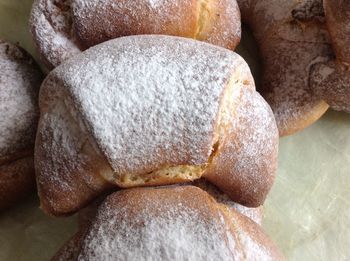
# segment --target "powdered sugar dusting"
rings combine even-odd
[[[262,205],[273,183],[277,167],[278,141],[278,130],[271,109],[262,97],[252,89],[246,88],[242,88],[241,93],[240,102],[236,108],[235,112],[235,116],[230,119],[232,126],[220,144],[216,154],[204,177],[210,181],[230,196],[231,199],[246,206],[255,207]]]
[[[273,179],[276,172],[276,166],[278,146],[278,135],[274,119],[271,115],[271,110],[261,96],[252,90],[243,90],[241,98],[241,106],[238,106],[236,113],[236,117],[232,119],[234,127],[233,129],[237,138],[237,141],[240,142],[240,150],[238,150],[233,154],[227,154],[228,160],[231,158],[235,158],[234,172],[242,174],[242,178],[246,178],[246,184],[250,187],[256,186],[258,182],[267,182],[263,178],[258,177],[267,174],[269,179]],[[243,187],[242,190],[245,190],[249,188]],[[263,170],[267,171],[264,173],[261,171]]]
[[[37,168],[43,170],[38,177],[39,186],[51,187],[54,189],[60,189],[66,196],[73,188],[74,173],[76,168],[82,168],[85,160],[87,160],[87,155],[80,153],[84,145],[87,141],[86,135],[80,130],[79,126],[73,119],[63,102],[52,104],[50,112],[43,112],[41,116],[38,136],[40,137],[40,149],[44,150],[47,158],[50,164],[42,159],[37,161]],[[48,186],[48,184],[52,185],[54,186]]]
[[[0,78],[0,162],[6,159],[6,156],[17,153],[24,150],[32,150],[33,147],[38,117],[38,108],[37,99],[42,76],[40,71],[33,61],[25,51],[12,44],[0,41],[0,70],[1,68]]]
[[[213,260],[217,258],[220,260],[231,260],[227,247],[221,243],[222,239],[217,233],[217,227],[213,224],[206,224],[200,220],[197,213],[189,210],[178,211],[174,210],[170,210],[164,214],[162,218],[155,218],[147,214],[147,208],[136,215],[135,220],[144,221],[144,227],[131,232],[129,227],[133,227],[133,223],[125,219],[132,219],[126,215],[122,221],[117,224],[116,221],[120,214],[107,212],[103,218],[108,221],[95,228],[96,233],[89,237],[90,241],[85,250],[78,260],[83,260],[82,255],[86,254],[90,257],[96,258],[100,260],[110,260],[114,258],[119,258],[122,260]],[[113,231],[113,226],[118,226],[121,231]],[[104,242],[108,241],[108,245]]]
[[[242,245],[243,247],[244,245],[245,260],[258,261],[271,261],[276,260],[276,258],[271,256],[268,250],[259,242],[258,242],[252,238],[250,234],[243,230],[244,231],[240,231],[240,233],[239,238]]]
[[[87,46],[92,46],[107,40],[123,36],[145,34],[162,34],[194,38],[200,35],[202,29],[207,32],[197,39],[205,41],[227,48],[234,48],[239,41],[240,35],[240,18],[238,8],[236,1],[229,1],[225,0],[214,3],[204,0],[199,1],[185,0],[149,0],[127,1],[101,0],[75,0],[72,2],[74,26],[77,34],[83,43]]]
[[[148,0],[150,5],[152,8],[156,8],[160,6],[163,2],[163,0]]]
[[[234,253],[235,242],[222,214],[199,196],[198,192],[193,193],[194,199],[198,199],[202,205],[194,207],[193,203],[185,201],[184,193],[189,193],[188,188],[171,188],[167,193],[168,197],[154,190],[141,192],[139,198],[135,198],[130,191],[125,194],[130,196],[128,204],[115,206],[108,200],[100,207],[97,215],[83,242],[78,260],[89,260],[93,259],[104,260],[232,260],[239,257],[239,252]],[[230,241],[225,240],[228,236],[232,237]],[[153,195],[158,195],[157,201]],[[111,196],[118,198],[117,194]]]
[[[219,110],[221,96],[232,71],[242,63],[242,59],[227,50],[187,39],[165,36],[136,36],[116,39],[92,48],[61,66],[52,73],[51,77],[57,76],[62,79],[84,121],[96,140],[99,147],[110,163],[116,173],[146,173],[168,165],[199,165],[206,164],[212,149],[214,132]]]
[[[72,3],[72,10],[75,28],[82,41],[90,46],[118,37],[137,34],[163,34],[172,33],[176,35],[183,34],[188,37],[194,36],[196,31],[196,1],[186,0],[179,1],[169,0],[152,0],[130,1],[98,0],[74,0]],[[185,12],[189,9],[195,9],[191,12]]]
[[[232,225],[237,233],[237,240],[239,241],[242,248],[241,251],[243,252],[244,260],[260,261],[261,260],[265,261],[280,260],[285,260],[275,245],[259,227],[255,223],[240,216],[236,213],[232,212],[230,213],[231,217]]]
[[[209,15],[210,21],[199,21],[201,16],[201,5],[207,5],[206,1],[178,0],[150,0],[128,1],[102,0],[36,0],[33,4],[30,22],[34,40],[44,60],[49,67],[56,67],[62,62],[79,53],[84,49],[114,38],[131,35],[148,34],[162,34],[194,38],[201,36],[197,39],[227,48],[234,49],[239,42],[241,31],[239,10],[236,1],[225,0],[208,6],[214,5],[213,9],[208,8],[202,11]],[[201,28],[206,32],[200,34]]]
[[[112,194],[102,203],[93,219],[88,223],[88,227],[83,227],[55,256],[54,260],[63,260],[68,256],[75,260],[211,260],[284,260],[278,250],[258,225],[234,211],[229,212],[206,193],[199,189],[192,186],[173,186],[156,188],[125,190]]]
[[[61,89],[54,88],[46,99],[42,99],[40,104],[41,114],[35,150],[35,157],[37,180],[40,198],[45,211],[62,214],[71,212],[92,200],[97,195],[105,190],[107,185],[105,181],[99,175],[99,171],[104,171],[110,169],[107,162],[99,152],[93,141],[90,141],[84,125],[74,111],[69,109],[72,105],[70,98],[61,99],[65,96]],[[53,86],[58,82],[47,80],[44,85],[49,86]]]
[[[228,195],[222,192],[213,185],[203,179],[199,179],[191,184],[199,187],[204,190],[217,200],[217,202],[223,204],[228,207],[239,212],[240,213],[254,221],[256,223],[260,225],[262,225],[263,213],[263,207],[253,208],[249,208],[239,204],[232,201]]]
[[[266,195],[273,182],[276,173],[277,165],[278,143],[278,135],[274,119],[271,115],[270,109],[264,100],[255,92],[251,90],[243,90],[241,98],[241,105],[237,107],[236,117],[232,119],[234,127],[232,130],[236,137],[236,143],[231,150],[232,153],[227,153],[225,161],[235,162],[231,172],[239,176],[242,183],[241,191],[251,191],[259,197],[259,194],[262,193],[261,189],[266,191]],[[253,188],[259,188],[253,190]]]
[[[34,41],[46,65],[51,68],[59,65],[63,61],[81,52],[74,35],[72,29],[71,11],[70,8],[71,0],[35,0],[32,7],[30,22],[31,28],[31,32],[35,41]]]

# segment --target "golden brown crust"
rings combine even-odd
[[[197,31],[195,39],[203,41],[229,49],[234,50],[240,41],[241,35],[241,26],[240,22],[241,20],[240,13],[238,5],[236,1],[228,0],[203,0],[199,1],[197,0],[197,5],[203,5],[199,13],[199,17],[197,25]],[[203,24],[201,24],[201,17],[203,17]]]
[[[200,179],[193,182],[189,183],[178,184],[178,186],[194,186],[198,187],[209,194],[212,197],[219,203],[231,210],[231,209],[247,217],[256,223],[262,226],[263,216],[263,206],[256,208],[248,208],[234,202],[224,193],[207,181],[203,179]],[[82,209],[78,212],[78,220],[79,230],[83,230],[88,227],[89,227],[91,223],[96,215],[98,207],[108,195],[107,194],[102,196],[95,200],[86,207]]]
[[[198,16],[198,11],[197,0],[171,1],[166,1],[159,4],[148,1],[141,0],[137,1],[132,1],[125,0],[119,1],[117,5],[114,0],[108,0],[103,3],[93,0],[91,5],[87,5],[85,0],[77,0],[72,2],[72,12],[73,26],[80,42],[86,47],[90,47],[108,40],[124,36],[146,34],[165,34],[192,38],[196,35]]]
[[[63,260],[94,259],[105,260],[129,258],[149,258],[153,260],[166,260],[170,259],[183,260],[190,258],[205,260],[212,260],[216,259],[225,260],[266,260],[283,260],[282,256],[276,247],[264,233],[258,225],[233,210],[228,210],[199,188],[188,186],[175,186],[171,187],[149,188],[141,188],[125,190],[110,195],[99,208],[94,219],[64,246],[55,256],[53,260]],[[136,242],[139,247],[133,247]],[[128,236],[124,238],[126,232]]]
[[[74,1],[62,0],[57,1],[51,0],[35,0],[31,12],[30,26],[34,41],[46,65],[50,68],[54,68],[69,58],[94,45],[117,37],[144,34],[162,34],[192,38],[208,42],[226,48],[233,49],[239,44],[241,31],[239,10],[236,0],[170,0],[159,2],[144,0],[131,1],[123,0],[116,3],[115,0],[99,1],[72,0]]]
[[[275,173],[278,138],[276,125],[271,111],[267,104],[254,90],[254,84],[249,68],[242,58],[228,50],[201,42],[188,39],[166,36],[133,36],[113,40],[92,48],[55,69],[45,80],[40,97],[41,116],[36,144],[36,167],[39,192],[43,209],[50,214],[61,215],[75,212],[111,186],[128,187],[172,184],[195,180],[203,176],[236,200],[249,206],[258,206],[262,204],[274,178]],[[131,84],[118,79],[127,76]],[[101,63],[106,75],[101,77]],[[150,83],[141,85],[137,83]]]
[[[107,181],[103,179],[100,173],[106,169],[110,169],[106,161],[98,151],[92,146],[86,133],[78,127],[79,123],[75,119],[58,96],[51,96],[50,101],[52,106],[48,109],[42,105],[42,114],[45,118],[45,127],[43,131],[44,117],[39,120],[38,130],[36,139],[35,154],[38,190],[42,209],[47,213],[53,215],[66,215],[75,212],[89,203],[96,197],[102,193],[109,190],[111,186]],[[56,130],[64,130],[58,134]],[[56,162],[59,157],[60,161]]]
[[[193,186],[197,186],[198,187],[205,191],[211,196],[219,203],[231,210],[231,209],[238,212],[243,215],[247,217],[256,223],[260,225],[262,225],[263,217],[264,216],[263,209],[265,207],[261,206],[256,208],[249,208],[239,204],[232,201],[228,195],[221,191],[215,186],[209,182],[204,179],[200,179],[188,184]],[[92,212],[86,211],[87,215],[83,211],[84,215],[82,216],[89,216],[88,214]],[[87,222],[83,222],[81,223],[85,223]]]
[[[239,0],[238,3],[241,9],[243,20],[252,30],[258,44],[262,67],[262,78],[260,92],[270,105],[275,115],[279,131],[281,136],[289,135],[305,128],[317,120],[326,112],[328,106],[322,99],[313,94],[309,81],[312,65],[321,60],[329,59],[332,55],[328,34],[324,22],[324,15],[321,0],[305,0],[299,1],[269,0],[265,1],[251,0]]]
[[[309,85],[309,81],[313,60],[321,56],[327,57],[328,44],[310,43],[309,42],[303,43],[276,39],[272,42],[267,42],[261,45],[261,49],[266,50],[263,60],[264,67],[260,92],[269,104],[273,110],[279,130],[280,136],[284,136],[291,135],[308,127],[320,118],[329,108],[328,104],[322,99],[313,94]],[[297,48],[298,52],[292,52]],[[302,70],[298,68],[308,68]]]
[[[252,251],[255,247],[263,245],[266,252],[270,253],[272,260],[285,260],[281,252],[277,248],[274,242],[272,242],[270,238],[265,234],[263,228],[257,229],[256,223],[240,214],[240,213],[231,210],[228,214],[230,218],[231,224],[234,230],[238,232],[238,239],[241,243],[242,248],[242,252],[244,252],[244,260],[260,260],[261,256],[257,255]],[[252,244],[247,242],[254,242]]]
[[[236,108],[232,127],[219,143],[219,146],[211,163],[206,170],[203,177],[214,184],[227,194],[228,194],[233,201],[249,207],[257,207],[263,204],[267,195],[270,190],[274,180],[277,168],[278,144],[278,133],[271,109],[255,90],[249,89],[242,89],[240,101]]]

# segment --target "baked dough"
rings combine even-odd
[[[330,33],[333,47],[336,58],[326,61],[314,65],[311,80],[311,86],[317,96],[326,101],[333,109],[343,111],[350,113],[350,69],[349,71],[350,62],[350,2],[343,0],[323,0],[326,17],[327,27]]]
[[[33,191],[35,184],[33,155],[35,135],[39,116],[39,109],[37,103],[40,83],[42,79],[42,75],[39,68],[29,54],[19,47],[13,44],[0,40],[0,141],[0,210],[13,205]]]
[[[262,67],[262,77],[259,91],[270,105],[275,115],[279,130],[280,136],[290,135],[307,127],[321,117],[328,110],[328,105],[319,97],[313,94],[310,85],[310,75],[312,65],[321,61],[328,60],[333,54],[329,40],[329,35],[324,22],[324,15],[321,0],[247,0],[237,0],[241,10],[243,22],[249,26],[258,44]]]
[[[38,50],[47,66],[51,69],[57,66],[67,59],[96,44],[119,37],[132,35],[149,34],[160,34],[186,37],[208,42],[225,48],[234,49],[240,41],[241,30],[240,21],[240,13],[236,0],[164,0],[160,1],[148,0],[106,0],[102,1],[96,0],[36,0],[33,4],[30,22],[31,31]]]
[[[259,225],[262,225],[264,215],[263,210],[264,206],[255,207],[257,208],[252,208],[246,207],[235,202],[231,200],[229,196],[221,191],[216,187],[209,182],[204,179],[200,179],[188,184],[195,186],[196,186],[200,188],[205,191],[213,197],[217,202],[222,204],[229,209],[232,209],[247,217]]]
[[[225,205],[226,208],[234,210],[247,217],[259,225],[262,225],[263,217],[263,206],[255,208],[249,208],[236,203],[231,200],[228,196],[213,185],[204,179],[200,179],[190,183],[177,184],[177,186],[195,186],[200,188],[205,191],[211,196],[219,203]],[[89,226],[94,218],[97,212],[98,207],[108,195],[116,191],[112,191],[99,197],[91,203],[86,207],[82,209],[78,212],[78,220],[79,230],[82,230]]]
[[[88,225],[77,233],[55,256],[52,260],[170,260],[284,260],[277,248],[265,234],[257,224],[237,212],[217,203],[211,196],[199,188],[191,186],[174,186],[172,187],[148,188],[139,188],[119,191],[109,196],[98,209],[96,215]]]
[[[37,178],[42,207],[47,213],[59,215],[75,212],[111,186],[127,187],[161,185],[186,182],[204,177],[230,196],[232,200],[250,207],[257,207],[263,203],[272,185],[276,171],[278,144],[278,132],[271,109],[254,88],[254,82],[247,64],[240,56],[226,49],[194,40],[169,36],[134,36],[115,39],[96,46],[71,59],[51,72],[43,84],[40,97],[41,114],[35,152]]]

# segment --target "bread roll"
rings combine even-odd
[[[270,105],[275,115],[280,135],[283,136],[292,134],[307,127],[321,117],[328,110],[328,105],[323,100],[312,93],[309,81],[312,65],[323,60],[327,60],[333,55],[329,41],[329,36],[324,23],[324,15],[321,0],[267,0],[263,1],[255,0],[238,0],[242,15],[242,19],[251,29],[258,44],[262,67],[262,76],[260,92]]]
[[[191,186],[177,186],[173,187],[149,188],[139,188],[120,191],[113,194],[106,199],[98,209],[96,215],[88,226],[76,234],[55,256],[52,260],[173,260],[283,260],[282,256],[276,247],[257,224],[235,211],[227,209],[224,205],[217,203],[209,194],[198,188]]]
[[[218,204],[223,204],[227,209],[232,209],[249,218],[257,224],[262,225],[263,217],[263,206],[256,208],[248,208],[234,202],[224,193],[217,189],[215,186],[203,179],[202,179],[189,183],[179,184],[176,186],[195,186],[200,188],[206,192],[216,200]],[[90,225],[97,212],[98,207],[108,195],[110,193],[106,193],[106,194],[99,197],[86,207],[80,210],[78,214],[78,221],[79,229],[82,230]]]
[[[325,100],[333,109],[343,111],[350,113],[350,69],[349,71],[350,62],[350,2],[342,0],[323,0],[326,17],[327,27],[330,33],[333,47],[335,54],[335,59],[331,59],[314,65],[311,80],[311,86],[316,95]]]
[[[230,196],[236,202],[252,207],[261,205],[272,185],[276,171],[278,144],[278,134],[274,118],[270,108],[254,89],[254,83],[249,68],[242,58],[229,50],[190,39],[156,35],[150,36],[134,36],[115,39],[96,46],[73,58],[50,73],[43,84],[40,96],[40,106],[41,114],[35,152],[37,177],[42,207],[49,214],[60,215],[75,212],[111,186],[128,187],[172,184],[190,181],[203,177],[209,180]]]
[[[39,115],[39,110],[37,102],[38,98],[39,88],[42,78],[40,70],[31,57],[21,48],[13,44],[0,40],[0,141],[0,210],[14,205],[20,200],[27,196],[34,188],[35,184],[33,155],[35,134]]]
[[[124,36],[146,34],[160,34],[186,37],[208,42],[225,48],[234,49],[240,41],[241,28],[240,23],[240,14],[236,0],[165,0],[161,1],[147,0],[106,0],[102,1],[96,0],[36,0],[33,4],[30,21],[31,31],[37,47],[44,61],[49,68],[57,67],[63,61],[90,47],[108,40]]]
[[[263,217],[263,206],[260,206],[256,208],[252,208],[246,207],[235,202],[231,200],[229,196],[221,191],[216,187],[207,181],[203,179],[200,179],[190,183],[192,186],[196,186],[207,192],[211,196],[219,203],[225,205],[226,208],[231,209],[232,209],[247,217],[259,225],[262,225]]]

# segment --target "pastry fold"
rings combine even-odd
[[[261,205],[272,185],[276,170],[278,145],[278,133],[273,114],[269,106],[254,89],[254,82],[248,66],[240,56],[226,49],[194,40],[168,36],[134,36],[115,39],[91,48],[60,66],[50,73],[43,84],[40,95],[40,108],[41,112],[35,150],[35,157],[38,186],[43,209],[48,213],[58,215],[71,213],[81,208],[102,192],[116,186],[125,188],[139,186],[163,185],[191,181],[203,177],[216,185],[234,200],[247,206],[254,207]]]

